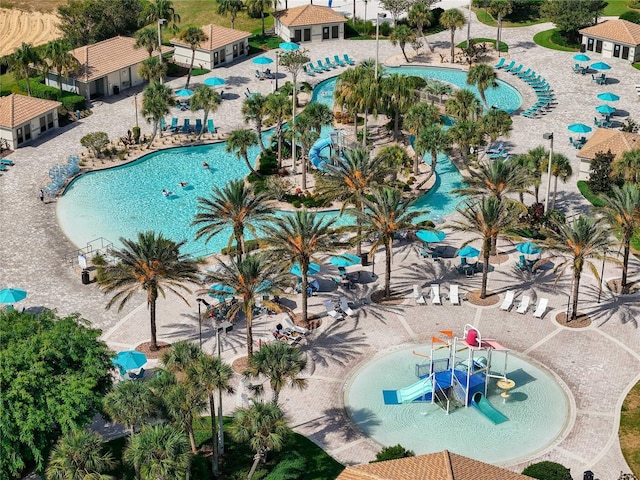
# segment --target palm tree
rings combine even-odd
[[[169,107],[174,106],[176,101],[170,88],[162,84],[158,81],[153,81],[150,85],[145,88],[143,95],[143,102],[141,112],[148,123],[153,123],[154,128],[153,133],[148,143],[147,148],[151,146],[159,129],[161,120],[170,112]]]
[[[135,36],[136,41],[133,48],[144,48],[147,52],[149,57],[151,58],[153,54],[154,50],[159,49],[158,40],[158,35],[156,29],[152,27],[144,28],[138,31]]]
[[[266,149],[262,139],[262,125],[266,112],[266,97],[256,93],[246,98],[243,102],[241,110],[246,125],[253,121],[257,136],[258,142],[260,146],[262,153],[266,153]]]
[[[491,2],[488,6],[487,10],[493,17],[497,16],[497,26],[496,49],[498,52],[498,57],[500,57],[501,52],[500,47],[502,36],[502,22],[504,17],[512,12],[513,8],[510,0],[491,0]]]
[[[484,135],[488,136],[491,142],[494,142],[501,136],[509,137],[513,122],[510,115],[505,111],[498,109],[489,109],[485,115],[480,118],[481,125]]]
[[[230,15],[231,28],[235,30],[235,21],[237,17],[238,13],[240,13],[244,7],[242,0],[219,0],[217,12],[221,15],[224,16]]]
[[[484,132],[479,122],[472,120],[463,120],[458,122],[453,126],[447,132],[453,142],[458,145],[459,152],[463,159],[468,160],[471,148],[472,147],[476,148],[479,146],[484,144]]]
[[[130,438],[129,443],[124,453],[124,461],[133,466],[136,472],[136,478],[142,480],[169,480],[187,477],[192,457],[189,447],[189,442],[184,433],[169,424],[157,424],[143,427],[140,433]]]
[[[202,109],[204,112],[203,124],[206,125],[210,113],[214,113],[218,108],[222,100],[220,94],[213,89],[203,85],[196,88],[193,95],[190,99],[190,107],[192,111],[196,111]],[[205,128],[198,132],[197,139],[200,138]]]
[[[142,62],[138,70],[138,73],[140,77],[150,82],[159,82],[166,76],[168,68],[166,63],[160,61],[159,57],[153,56],[142,61]]]
[[[416,2],[411,5],[408,14],[408,21],[415,26],[417,38],[425,38],[427,46],[432,53],[433,50],[427,39],[424,35],[424,26],[430,26],[433,20],[433,15],[429,6],[422,2]]]
[[[467,85],[475,85],[485,106],[488,107],[485,93],[488,88],[498,88],[497,78],[497,74],[495,70],[491,65],[479,63],[470,67],[467,78]]]
[[[296,118],[296,126],[295,130],[288,130],[287,134],[291,139],[292,145],[295,141],[295,146],[300,145],[300,154],[302,170],[301,188],[306,191],[307,187],[308,153],[312,146],[320,136],[319,132],[314,129],[315,120],[305,111]],[[295,168],[295,158],[294,160],[294,170]]]
[[[636,184],[640,183],[640,148],[638,149],[631,150],[624,152],[622,156],[614,161],[612,165],[612,175],[616,177],[622,178],[625,180]]]
[[[83,428],[69,431],[60,438],[51,452],[46,470],[46,478],[52,480],[110,480],[114,477],[105,473],[114,469],[117,463],[110,452],[103,452],[104,445],[102,437],[96,433]]]
[[[466,24],[465,18],[461,11],[455,8],[444,11],[441,15],[439,21],[441,25],[445,28],[450,30],[451,40],[450,52],[451,58],[451,63],[455,62],[454,61],[455,53],[455,33],[456,29],[460,28]]]
[[[459,208],[458,211],[464,219],[452,221],[451,227],[455,230],[480,235],[466,243],[470,243],[478,238],[482,240],[483,271],[480,298],[486,298],[489,263],[492,244],[492,239],[504,233],[517,222],[517,211],[513,204],[506,202],[502,202],[495,196],[484,197],[484,196],[466,202],[464,208]]]
[[[229,238],[228,247],[235,240],[237,246],[236,255],[237,262],[241,262],[245,252],[245,230],[249,230],[253,236],[257,238],[256,225],[270,219],[274,209],[267,205],[268,195],[263,192],[256,194],[252,186],[240,179],[230,181],[222,188],[214,186],[210,198],[201,197],[197,198],[198,211],[191,225],[200,226],[196,233],[195,241],[204,237],[206,244],[226,228],[231,228],[232,232]]]
[[[43,61],[38,52],[32,44],[23,42],[20,47],[15,50],[8,58],[8,62],[10,70],[14,71],[15,76],[26,80],[26,83],[28,96],[31,96],[30,79],[30,70],[33,68],[37,68],[43,65]]]
[[[232,288],[235,297],[238,301],[231,306],[227,314],[228,317],[233,323],[240,313],[244,314],[247,325],[247,354],[250,359],[253,353],[252,323],[256,301],[264,296],[281,293],[287,281],[286,277],[276,263],[268,261],[260,255],[248,255],[239,262],[233,260],[226,264],[222,264],[219,272],[211,273],[206,279],[225,287],[219,291],[213,287],[209,290],[213,295],[220,294],[227,295]],[[267,306],[279,312],[280,308],[277,303],[269,302]]]
[[[343,160],[334,164],[329,164],[325,166],[324,174],[317,179],[317,190],[324,197],[341,201],[341,207],[340,214],[342,215],[348,205],[353,205],[357,210],[362,211],[364,207],[363,200],[373,186],[384,181],[386,170],[383,166],[381,157],[371,157],[366,150],[359,148],[345,151]],[[356,229],[358,241],[357,246],[357,254],[361,256],[361,236],[362,230],[360,218],[356,216]]]
[[[237,409],[234,414],[233,420],[229,428],[229,432],[235,441],[248,443],[251,449],[255,452],[254,461],[247,479],[251,480],[260,461],[266,461],[267,451],[278,451],[282,449],[286,438],[290,432],[282,410],[273,402],[265,403],[254,401],[250,407]]]
[[[526,183],[533,186],[534,192],[535,203],[539,203],[539,192],[541,181],[541,174],[545,171],[542,167],[548,159],[549,153],[544,147],[539,146],[529,150],[526,154],[511,157],[512,161],[517,164],[520,168],[525,170],[528,180]],[[519,200],[523,202],[522,195]]]
[[[161,362],[168,371],[172,373],[177,381],[182,382],[186,380],[188,370],[202,354],[202,352],[198,345],[186,340],[182,340],[173,344],[171,349],[164,352],[161,356]]]
[[[246,129],[236,129],[231,132],[227,140],[226,152],[230,153],[234,153],[238,159],[244,160],[247,166],[253,174],[260,178],[263,178],[261,174],[255,170],[249,160],[249,149],[254,146],[258,145],[259,136],[253,131]]]
[[[477,97],[471,90],[465,89],[455,90],[455,93],[445,103],[446,113],[453,116],[460,121],[471,120],[476,118],[481,109],[481,105]]]
[[[410,107],[415,104],[418,99],[416,92],[412,85],[413,79],[405,75],[393,74],[381,78],[381,98],[387,107],[387,111],[394,120],[394,136],[397,140],[399,136],[400,116],[405,114]]]
[[[66,77],[75,72],[81,67],[78,61],[73,55],[69,53],[70,48],[66,41],[62,40],[55,40],[48,43],[45,48],[44,53],[45,58],[48,60],[48,66],[56,72],[57,76],[57,81],[60,94],[62,94],[62,76]]]
[[[153,395],[146,382],[126,381],[117,383],[114,389],[105,396],[103,400],[103,408],[105,413],[113,420],[124,425],[131,432],[131,436],[135,435],[137,425],[142,425],[144,421],[152,416],[156,410],[153,400]]]
[[[276,92],[271,94],[267,95],[265,105],[265,111],[268,116],[268,122],[276,124],[275,130],[275,134],[277,141],[277,150],[278,168],[282,168],[282,150],[283,124],[286,118],[290,117],[292,110],[292,104],[286,96]]]
[[[569,180],[573,173],[570,160],[565,155],[558,153],[554,153],[552,159],[551,170],[551,174],[554,178],[554,188],[553,197],[550,209],[555,209],[555,204],[558,179],[565,183]],[[540,167],[544,172],[548,171],[549,161],[547,157]]]
[[[408,58],[405,51],[405,47],[407,43],[411,43],[415,38],[414,34],[411,30],[407,25],[399,25],[393,29],[389,39],[393,46],[399,45],[406,62],[410,62]]]
[[[609,248],[611,241],[608,229],[604,228],[602,220],[597,218],[580,216],[569,223],[555,221],[553,227],[549,229],[546,244],[560,255],[566,257],[564,261],[556,266],[559,278],[570,267],[573,271],[573,283],[571,320],[577,319],[579,289],[582,270],[585,264],[589,267],[595,277],[599,280],[599,276],[596,266],[589,260],[593,258],[602,258]]]
[[[302,390],[308,386],[308,380],[299,376],[306,368],[307,362],[303,352],[298,348],[283,342],[275,342],[270,344],[265,344],[249,359],[247,368],[244,373],[245,378],[258,378],[262,376],[268,378],[272,393],[272,402],[278,405],[279,395],[283,388],[288,384],[292,387]],[[263,391],[263,384],[253,385],[251,390],[260,395]]]
[[[187,44],[190,48],[192,52],[188,75],[185,88],[189,87],[195,56],[196,51],[202,43],[206,42],[209,38],[201,28],[193,26],[189,26],[178,35],[178,39]]]
[[[248,9],[260,13],[261,19],[261,35],[265,37],[265,17],[264,12],[272,5],[272,0],[246,0],[246,5]]]
[[[188,305],[189,303],[179,290],[191,293],[190,289],[183,284],[187,282],[198,282],[197,262],[179,252],[186,241],[175,242],[164,237],[161,233],[156,235],[153,231],[138,233],[137,242],[131,239],[119,238],[123,248],[111,252],[115,262],[106,265],[99,281],[100,285],[105,293],[117,292],[106,305],[107,310],[119,301],[118,312],[124,307],[137,291],[142,290],[147,293],[147,305],[150,310],[151,340],[150,350],[154,351],[158,349],[156,337],[156,304],[159,293],[165,298],[165,290],[174,293]]]
[[[171,27],[173,31],[177,31],[178,27],[177,25],[181,20],[180,15],[176,13],[172,0],[155,0],[155,3],[149,3],[145,12],[145,17],[144,21],[148,24],[155,23],[159,20],[164,19],[171,23]]]
[[[384,294],[386,299],[391,296],[391,269],[393,252],[392,243],[396,234],[403,231],[416,229],[412,222],[419,214],[429,213],[425,210],[419,211],[410,209],[414,200],[406,201],[402,198],[402,194],[399,190],[386,187],[377,187],[372,190],[370,198],[363,198],[364,211],[355,210],[351,213],[361,220],[365,232],[377,236],[370,250],[374,251],[382,244],[385,249],[385,277]]]
[[[357,68],[349,68],[339,75],[334,92],[334,99],[336,104],[344,108],[354,116],[354,137],[357,138],[358,126],[358,99],[357,90],[362,74],[362,70]]]
[[[307,115],[310,120],[311,128],[320,134],[322,127],[330,125],[333,123],[333,113],[330,107],[322,103],[316,102],[311,102],[304,108],[304,114]]]
[[[447,132],[439,125],[434,124],[420,131],[415,141],[416,156],[422,158],[428,151],[431,155],[431,170],[427,180],[435,173],[436,169],[438,152],[446,152],[450,149],[452,142],[451,138]],[[414,163],[414,174],[418,174],[418,165]]]
[[[398,143],[395,143],[382,146],[375,157],[381,162],[381,166],[386,174],[390,176],[392,182],[396,182],[398,173],[404,166],[411,165],[412,160],[409,156],[406,148]]]
[[[446,83],[440,81],[434,80],[427,80],[427,85],[422,89],[427,93],[439,97],[440,103],[443,103],[443,95],[452,95],[454,91],[452,86]]]
[[[438,109],[435,105],[422,102],[417,102],[410,106],[403,118],[403,125],[413,136],[416,140],[420,131],[424,130],[441,121],[440,113]],[[419,170],[419,165],[422,157],[414,147],[415,154],[413,166],[414,172],[415,176]]]
[[[627,281],[631,238],[636,230],[640,229],[640,189],[637,184],[627,183],[620,187],[614,186],[610,195],[601,197],[604,203],[602,210],[607,221],[616,237],[620,239],[619,241],[623,249],[622,276],[621,284],[623,293],[629,293],[629,288]]]
[[[307,307],[308,269],[314,255],[318,253],[331,252],[336,248],[331,240],[329,233],[329,228],[335,220],[328,218],[324,219],[314,213],[303,209],[298,211],[289,213],[277,219],[272,223],[264,226],[264,231],[266,236],[265,241],[270,248],[269,253],[273,262],[281,265],[283,272],[298,262],[301,273],[302,311],[302,321],[307,322]]]

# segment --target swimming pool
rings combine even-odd
[[[414,367],[421,359],[411,353],[414,349],[429,354],[428,349],[412,347],[384,353],[356,370],[346,386],[344,398],[346,408],[351,419],[368,436],[385,446],[400,444],[418,454],[438,452],[444,449],[489,463],[508,465],[523,462],[538,455],[566,434],[571,416],[570,403],[565,390],[551,373],[523,357],[509,353],[507,377],[517,383],[506,400],[501,397],[494,380],[489,380],[488,399],[496,409],[508,417],[508,421],[495,425],[472,407],[462,407],[448,415],[439,406],[429,403],[412,403],[397,405],[384,405],[382,390],[403,388],[416,382]],[[503,353],[493,352],[493,365],[502,365]]]

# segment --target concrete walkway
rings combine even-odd
[[[361,306],[356,319],[335,324],[327,318],[302,348],[308,353],[310,386],[303,392],[284,391],[281,398],[292,425],[346,464],[369,461],[380,447],[361,435],[344,416],[343,399],[345,380],[356,366],[384,350],[402,344],[423,344],[439,329],[452,329],[459,335],[464,323],[473,323],[487,336],[498,338],[503,344],[547,366],[564,381],[575,404],[568,432],[534,460],[551,459],[571,467],[576,479],[584,469],[592,469],[598,478],[616,478],[620,471],[628,471],[617,441],[618,416],[626,391],[638,380],[640,343],[636,321],[640,312],[638,296],[619,298],[606,292],[597,304],[598,283],[585,272],[580,307],[594,318],[591,328],[570,331],[554,323],[555,313],[564,309],[570,285],[565,278],[556,285],[550,272],[531,280],[516,273],[513,246],[502,245],[511,258],[491,272],[489,289],[500,292],[513,287],[521,294],[526,291],[550,298],[550,311],[541,321],[492,308],[475,308],[467,302],[462,306],[416,307],[409,300],[399,307]],[[79,271],[67,260],[79,246],[71,245],[57,225],[54,202],[41,204],[37,195],[50,167],[81,151],[79,139],[91,131],[106,131],[112,139],[122,135],[136,123],[132,92],[94,104],[94,114],[65,128],[56,137],[48,137],[17,151],[11,157],[17,164],[0,177],[2,244],[0,252],[0,286],[22,287],[30,292],[24,306],[56,307],[61,314],[79,312],[104,332],[103,337],[114,350],[130,348],[148,339],[148,315],[142,294],[135,297],[122,312],[104,310],[107,299],[95,285],[81,286]],[[513,132],[507,142],[515,154],[540,145],[548,146],[541,133],[556,133],[555,149],[571,158],[575,176],[559,186],[557,206],[569,213],[587,209],[575,186],[578,164],[568,140],[567,125],[575,122],[592,123],[597,93],[606,90],[585,77],[571,74],[572,54],[541,49],[531,41],[534,33],[552,27],[545,24],[519,29],[505,29],[503,37],[510,46],[509,57],[535,69],[549,80],[558,95],[559,106],[542,118],[532,120],[515,115]],[[393,288],[410,293],[412,283],[442,282],[444,291],[451,282],[460,283],[463,293],[478,288],[480,277],[462,278],[455,273],[452,260],[436,263],[419,259],[413,245],[400,245],[394,259]],[[216,70],[213,74],[226,78],[231,89],[214,119],[223,132],[242,126],[239,110],[245,88],[266,93],[272,88],[271,82],[254,79],[255,64],[246,61]],[[198,339],[196,294],[188,307],[172,297],[158,303],[159,340],[171,342],[185,338]],[[615,107],[640,120],[640,106],[633,86],[637,81],[637,71],[625,62],[606,60],[613,66],[609,76],[618,80],[605,88],[621,96]],[[373,41],[330,42],[310,47],[310,56],[315,59],[347,51],[356,61],[371,57],[376,48]],[[231,361],[245,352],[242,322],[223,339],[224,358]],[[323,266],[322,294],[312,298],[311,311],[322,312],[322,300],[337,297],[329,277],[336,273]],[[523,92],[523,110],[533,104],[533,92],[512,75],[499,74]],[[439,65],[439,53],[448,51],[448,31],[429,37],[437,49],[431,60]],[[494,37],[496,30],[473,22],[473,37]],[[397,56],[399,49],[380,41],[380,60]],[[354,300],[367,296],[378,284],[372,281],[353,292]],[[255,336],[266,334],[274,319],[258,319]],[[241,388],[237,397],[226,399],[225,410],[230,411],[245,400]],[[206,350],[213,351],[213,332],[205,324],[203,331]],[[452,234],[446,242],[454,249],[465,239]],[[619,269],[606,265],[605,278],[619,277]],[[383,253],[377,254],[377,274],[382,273]],[[639,266],[635,258],[630,271],[637,280]],[[171,80],[170,86],[180,88],[185,79]],[[150,133],[150,127],[140,120],[144,133]]]

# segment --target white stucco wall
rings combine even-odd
[[[59,128],[58,112],[56,107],[43,114],[31,120],[13,128],[14,129],[0,128],[0,138],[8,140],[9,148],[13,150],[27,144],[37,138],[44,133]],[[29,125],[31,133],[31,139],[18,145],[18,137],[17,132],[19,128],[23,128],[23,133],[26,125]],[[52,114],[53,125],[50,129],[46,120],[48,114]],[[45,117],[45,132],[41,131],[40,118]]]
[[[237,44],[238,54],[237,58],[241,58],[247,56],[249,47],[247,38],[230,44],[213,51],[207,50],[196,50],[194,62],[194,68],[200,67],[211,70],[215,68],[214,61],[214,54],[218,51],[219,64],[226,64],[234,60],[233,53],[233,47]],[[190,65],[192,52],[190,48],[178,45],[175,45],[174,54],[173,58],[176,63],[186,65]],[[244,53],[240,53],[241,49],[241,43],[244,47]],[[224,51],[224,61],[221,60],[223,49]]]
[[[288,27],[284,25],[277,19],[274,26],[276,34],[285,41],[295,41],[301,43],[332,41],[344,39],[344,22],[335,23],[331,23],[301,27]],[[311,28],[311,36],[310,40],[305,40],[304,34],[304,30]],[[323,32],[324,28],[329,28],[329,39],[323,39]],[[336,38],[332,36],[333,32],[332,27],[338,26],[338,34]],[[300,30],[300,38],[295,38],[296,30]]]
[[[582,35],[582,45],[586,53],[596,55],[600,55],[604,58],[618,58],[622,59],[622,49],[625,45],[629,47],[629,56],[627,60],[632,63],[640,61],[640,47],[627,45],[618,43],[620,46],[620,57],[613,57],[615,42],[585,35]],[[602,53],[595,52],[595,47],[598,40],[602,40]],[[593,50],[588,50],[588,44],[589,38],[593,38]]]

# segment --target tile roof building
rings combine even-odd
[[[314,42],[344,39],[346,18],[328,7],[309,4],[275,12],[274,15],[275,20],[274,24],[276,35],[280,36],[283,40],[299,43],[304,42]]]
[[[600,152],[607,153],[609,150],[614,156],[614,160],[618,159],[627,151],[640,149],[640,134],[619,131],[614,129],[598,128],[585,144],[582,149],[578,150],[577,156],[580,160],[580,180],[588,180],[590,172],[590,161],[595,158],[596,154]]]
[[[58,128],[58,108],[62,104],[57,101],[48,100],[16,94],[0,97],[0,138],[6,140],[10,149],[14,150],[50,130]]]
[[[531,477],[516,473],[506,469],[485,463],[444,450],[441,452],[399,459],[347,467],[337,478],[337,480],[479,480],[531,480]]]
[[[625,20],[617,19],[612,19],[600,23],[590,27],[585,28],[579,31],[582,36],[582,51],[592,52],[602,54],[602,58],[619,58],[630,61],[632,63],[640,61],[640,25]]]
[[[76,48],[70,52],[78,61],[80,65],[80,69],[75,75],[62,79],[63,90],[74,92],[87,98],[116,95],[121,91],[144,82],[137,72],[141,63],[149,57],[147,49],[134,47],[136,41],[134,38],[118,36],[94,44]],[[57,76],[53,71],[47,75],[46,84],[52,86],[57,86]],[[171,52],[173,48],[162,46],[163,53]]]
[[[216,25],[209,24],[201,28],[208,38],[208,40],[204,42],[196,49],[194,63],[194,67],[206,68],[210,70],[219,65],[228,63],[240,57],[245,57],[249,50],[248,39],[252,35],[248,32],[228,28]],[[176,63],[187,65],[191,64],[192,51],[189,45],[176,37],[170,41],[174,47],[174,59]]]

